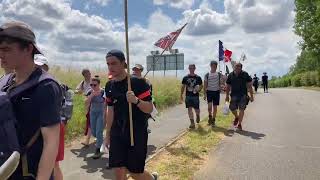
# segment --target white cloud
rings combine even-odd
[[[196,0],[153,0],[154,4],[157,5],[161,5],[168,4],[172,7],[179,9],[190,9],[193,5],[195,1]]]
[[[239,59],[242,53],[246,53],[248,58],[244,63],[245,70],[252,74],[267,71],[270,76],[275,75],[279,76],[286,73],[291,65],[295,62],[296,56],[299,51],[296,43],[299,39],[293,32],[291,28],[294,18],[293,7],[289,8],[285,6],[288,1],[262,0],[225,0],[225,13],[219,13],[213,10],[209,0],[204,0],[198,9],[185,11],[182,19],[173,19],[159,10],[155,11],[149,18],[145,27],[140,24],[133,24],[129,29],[130,51],[130,57],[132,64],[137,63],[145,64],[145,60],[150,51],[156,49],[153,45],[155,41],[169,33],[178,29],[188,20],[189,24],[181,34],[174,47],[185,53],[185,64],[196,63],[198,72],[202,77],[209,69],[209,61],[217,57],[218,45],[218,40],[222,40],[225,47],[233,51],[233,59]],[[99,16],[87,14],[71,8],[70,3],[60,0],[54,3],[49,0],[4,0],[0,5],[0,24],[9,19],[23,20],[28,23],[35,29],[41,47],[52,63],[61,65],[65,67],[74,66],[106,67],[104,59],[105,53],[112,48],[124,49],[123,21],[116,19],[105,19]],[[162,0],[163,3],[176,3],[181,1],[168,1]],[[264,24],[251,17],[259,17]],[[280,11],[291,12],[286,15]],[[179,72],[185,74],[187,70]],[[276,18],[273,22],[269,19]]]

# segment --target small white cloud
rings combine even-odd
[[[179,9],[190,9],[193,5],[195,1],[196,0],[153,0],[154,4],[157,5],[161,5],[168,4],[172,7]]]

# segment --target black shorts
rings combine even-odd
[[[207,91],[207,102],[209,103],[213,103],[214,106],[218,106],[220,103],[220,91]]]
[[[247,105],[248,105],[248,100],[249,100],[247,95],[242,95],[244,96],[231,96],[231,101],[229,107],[231,111],[234,111],[239,109],[240,110],[245,110]]]
[[[200,96],[186,96],[185,100],[186,108],[187,108],[191,107],[195,109],[199,109],[200,104],[199,97]]]
[[[109,161],[109,167],[112,168],[127,167],[128,171],[132,173],[139,174],[144,172],[146,158],[147,156],[147,148],[148,136],[147,129],[143,130],[139,130],[134,131],[134,143],[135,143],[133,147],[130,146],[130,137],[128,136],[125,137],[117,135],[111,135],[110,138]]]

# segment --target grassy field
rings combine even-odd
[[[156,171],[159,173],[162,180],[171,180],[192,179],[193,174],[205,163],[208,157],[209,151],[224,137],[224,133],[228,132],[227,128],[229,127],[232,121],[232,115],[225,116],[219,113],[217,117],[217,127],[213,128],[207,125],[207,119],[204,121],[202,121],[197,129],[188,132],[178,140],[163,151],[147,163],[147,169],[151,171],[149,172]]]
[[[160,111],[166,108],[174,105],[179,103],[180,91],[180,80],[173,78],[167,77],[165,78],[151,78],[150,80],[153,85],[153,94],[157,107]],[[69,121],[66,134],[66,140],[69,142],[78,137],[82,135],[84,131],[85,123],[86,118],[85,117],[84,96],[82,95],[74,95],[74,107],[73,118]],[[81,71],[71,70],[65,70],[58,67],[53,67],[48,71],[52,74],[62,83],[66,84],[73,89],[75,89],[77,85],[81,82],[82,78]],[[94,72],[93,70],[92,75],[99,75],[102,81],[101,86],[103,89],[107,80],[106,72]],[[4,73],[0,68],[0,76]]]

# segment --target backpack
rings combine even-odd
[[[66,85],[62,84],[61,86],[63,99],[62,103],[61,116],[61,120],[66,123],[72,118],[73,110],[73,98],[74,92]]]
[[[6,179],[10,177],[15,170],[19,163],[19,158],[21,154],[21,159],[23,172],[23,176],[35,178],[33,175],[28,173],[28,167],[26,155],[27,150],[33,145],[40,135],[40,126],[33,136],[24,147],[20,146],[18,137],[17,132],[17,120],[14,112],[13,105],[11,101],[12,98],[17,96],[23,92],[29,89],[36,87],[40,83],[44,81],[52,81],[56,82],[53,77],[46,73],[43,70],[41,75],[28,81],[28,82],[20,85],[13,89],[9,89],[5,92],[0,91],[0,137],[1,141],[0,146],[0,179]],[[13,78],[6,84],[12,82]],[[14,158],[10,158],[10,156],[15,156]]]

